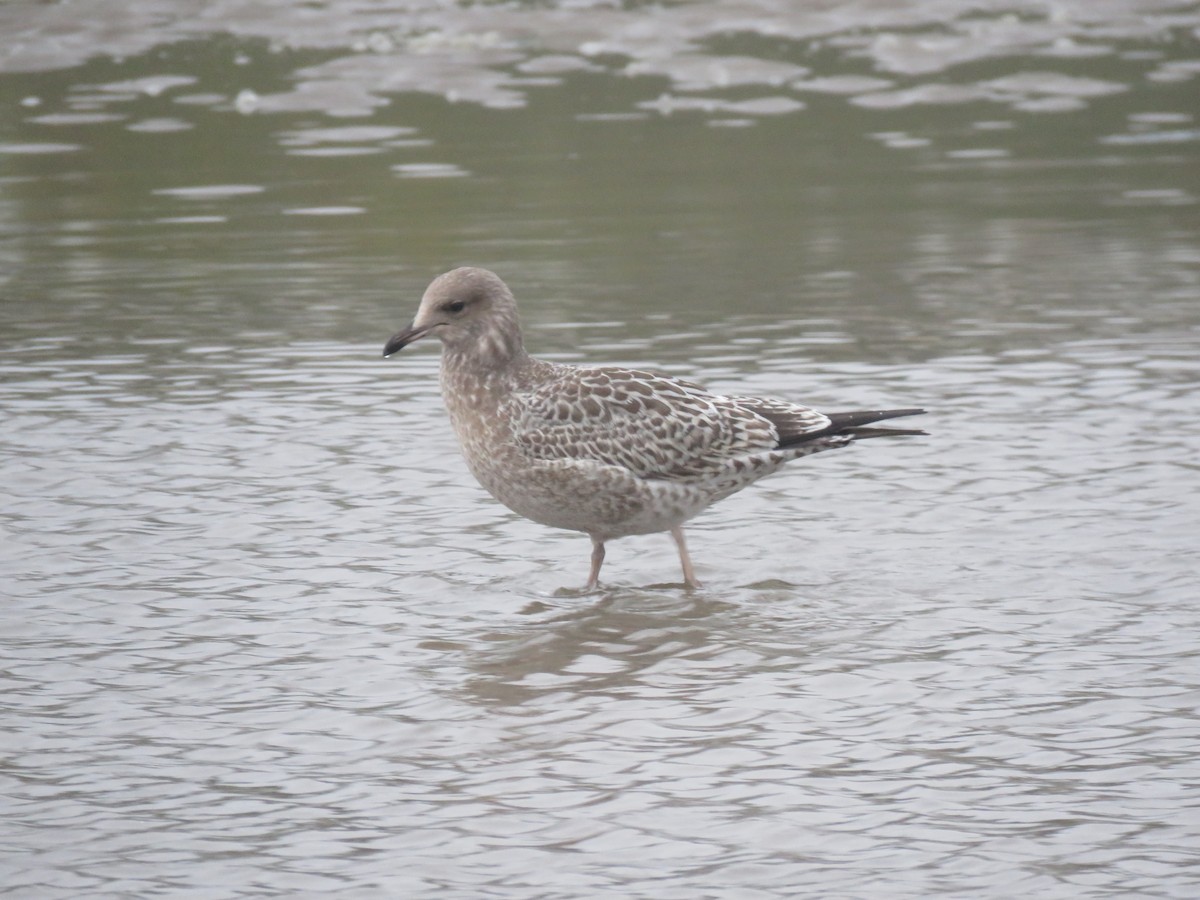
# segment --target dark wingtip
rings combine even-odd
[[[919,408],[907,408],[905,409],[863,411],[830,415],[831,421],[838,426],[841,433],[851,435],[855,440],[878,437],[917,436],[928,436],[928,432],[918,429],[906,429],[882,427],[869,427],[872,423],[895,418],[925,414],[926,410]]]
[[[879,427],[860,427],[847,429],[843,433],[851,436],[856,440],[879,437],[916,436],[929,436],[927,431],[915,429],[903,429]]]
[[[925,414],[926,410],[918,408],[905,408],[886,410],[866,410],[826,414],[831,423],[831,429],[836,430],[852,429],[889,419]]]
[[[779,448],[787,448],[801,445],[818,439],[839,435],[845,435],[855,439],[890,436],[927,436],[927,432],[917,429],[905,429],[874,427],[865,427],[877,422],[889,419],[924,414],[926,410],[918,408],[906,408],[886,410],[865,410],[825,414],[831,424],[820,430],[785,436],[779,443]]]

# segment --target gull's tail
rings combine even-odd
[[[845,436],[853,440],[880,437],[928,435],[924,430],[880,427],[865,427],[882,420],[924,414],[924,409],[912,408],[908,409],[878,410],[857,411],[825,414],[830,421],[830,425],[823,429],[791,436],[780,442],[781,447],[795,446],[823,438]]]
[[[907,409],[860,411],[826,414],[831,423],[827,433],[849,435],[856,439],[890,436],[919,435],[928,435],[924,430],[877,427],[863,427],[882,420],[924,414],[924,409],[913,408]]]

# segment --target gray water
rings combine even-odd
[[[473,898],[1194,897],[1200,894],[1200,566],[1200,423],[1199,6],[1194,3],[946,3],[591,5],[119,4],[5,3],[0,16],[0,894],[28,898],[317,896]],[[442,411],[432,345],[380,360],[383,340],[408,321],[429,278],[460,263],[495,268],[519,296],[530,348],[549,359],[646,365],[731,391],[777,395],[828,409],[924,405],[929,438],[872,442],[802,462],[711,509],[688,528],[702,589],[683,589],[671,540],[661,534],[612,543],[602,592],[582,596],[589,542],[515,518],[471,482]]]

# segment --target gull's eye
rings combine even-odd
[[[445,304],[442,308],[448,312],[456,314],[462,312],[466,305],[464,301],[456,300]]]

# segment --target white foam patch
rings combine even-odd
[[[78,144],[48,142],[32,142],[28,143],[0,143],[0,154],[21,155],[34,155],[66,153],[79,151],[83,148]]]
[[[227,185],[207,185],[157,189],[151,192],[156,195],[169,196],[185,199],[218,199],[262,193],[266,189],[259,185],[233,184]]]
[[[55,126],[71,126],[110,123],[124,120],[125,116],[120,114],[97,112],[72,112],[68,113],[54,113],[33,117],[28,120],[37,124]]]
[[[148,133],[169,133],[189,130],[194,128],[193,124],[180,119],[167,117],[145,119],[126,125],[127,130]]]
[[[399,176],[405,178],[451,178],[469,176],[469,172],[453,164],[439,163],[414,163],[396,165],[391,168]]]
[[[353,206],[322,206],[320,207],[308,207],[285,209],[281,214],[295,216],[313,216],[317,217],[359,215],[366,211],[363,207]]]

